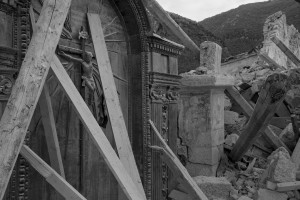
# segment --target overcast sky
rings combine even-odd
[[[229,10],[237,7],[240,5],[250,3],[268,1],[266,0],[157,0],[163,8],[167,11],[169,11],[180,15],[187,18],[197,21],[201,21],[204,19]]]

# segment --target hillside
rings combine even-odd
[[[207,40],[217,42],[220,46],[224,47],[224,42],[209,31],[208,31],[201,25],[195,21],[189,19],[173,13],[169,13],[172,18],[176,21],[187,34],[195,43],[195,44],[200,45],[202,42]],[[179,58],[179,73],[189,71],[198,67],[199,67],[199,54],[196,54],[191,51],[187,48],[186,48],[183,53]],[[164,26],[164,30],[159,30],[159,34],[169,39],[178,43],[182,44],[180,40],[175,36],[171,33],[172,32],[165,27]],[[226,54],[226,48],[224,52],[225,57],[229,54]]]
[[[206,29],[211,32],[216,36],[222,39],[230,54],[234,55],[248,51],[256,46],[260,44],[263,39],[263,35],[262,31],[265,20],[268,16],[278,11],[283,11],[286,15],[288,24],[293,24],[300,31],[300,4],[293,0],[272,0],[264,2],[253,3],[240,6],[237,8],[217,15],[206,19],[198,23]]]

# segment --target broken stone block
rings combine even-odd
[[[199,176],[197,177],[193,177],[193,178],[202,191],[203,191],[208,198],[209,199],[229,199],[230,197],[230,193],[232,189],[232,187],[229,181],[224,177],[213,177]]]
[[[235,112],[227,110],[225,110],[224,113],[224,124],[232,124],[230,125],[236,124],[239,120],[239,114]]]
[[[229,136],[228,134],[225,140],[225,143],[226,145],[233,146],[237,141],[239,137],[239,135],[235,134],[230,134]]]
[[[275,151],[268,157],[268,164],[267,173],[268,175],[267,180],[274,182],[291,182],[296,181],[296,170],[297,172],[296,164],[292,161],[290,156],[288,152],[284,147],[280,147]]]
[[[288,195],[284,193],[280,193],[278,192],[265,189],[259,189],[257,195],[257,200],[286,200],[288,199]]]

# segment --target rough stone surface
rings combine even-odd
[[[206,164],[213,165],[218,164],[219,161],[221,157],[222,152],[220,152],[218,147],[217,146],[215,147],[199,147],[191,148],[189,152],[189,157],[188,157],[190,162],[195,163]]]
[[[202,164],[198,164],[187,162],[186,168],[191,176],[193,177],[198,176],[216,176],[216,174],[219,164],[212,165]]]
[[[213,177],[199,176],[193,178],[202,191],[204,192],[209,199],[230,199],[230,196],[229,196],[232,189],[232,187],[229,181],[224,177]]]
[[[230,134],[229,136],[228,134],[225,140],[225,143],[226,145],[233,146],[237,141],[239,137],[239,135],[235,134]]]
[[[280,193],[278,192],[265,189],[259,189],[258,192],[256,200],[286,200],[288,199],[288,195],[284,193]]]
[[[224,113],[224,123],[227,124],[232,124],[230,125],[236,124],[239,120],[239,114],[235,112],[227,110],[225,110]]]
[[[296,181],[296,170],[297,172],[296,164],[292,161],[290,156],[286,149],[284,147],[280,147],[275,151],[268,157],[268,166],[267,173],[268,175],[267,180],[269,180],[273,182],[291,182]]]

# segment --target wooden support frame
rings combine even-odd
[[[288,76],[284,74],[274,73],[268,77],[264,84],[260,93],[260,95],[250,119],[247,125],[246,129],[245,129],[232,150],[230,156],[233,161],[238,161],[253,143],[260,133],[264,131],[268,125],[269,122],[274,115],[278,107],[282,102],[284,98],[286,93],[290,88],[290,84],[288,81]]]
[[[254,108],[248,103],[246,99],[244,99],[244,98],[234,86],[233,86],[229,88],[226,88],[225,92],[229,97],[229,98],[235,102],[240,106],[242,110],[245,115],[246,116],[250,118],[252,116]],[[270,127],[271,126],[267,126],[267,127],[263,132],[264,135],[269,142],[276,148],[278,148],[282,146],[284,147],[290,152],[289,148],[283,143],[280,139],[273,131]]]
[[[33,15],[32,8],[30,9],[31,19],[34,31],[32,41],[21,68],[19,76],[13,88],[11,96],[0,123],[0,127],[3,133],[0,137],[0,199],[2,199],[18,154],[21,153],[46,180],[56,188],[62,195],[68,199],[85,199],[48,165],[26,146],[22,147],[26,131],[28,127],[42,91],[51,64],[54,73],[73,104],[78,114],[106,162],[118,181],[125,194],[129,200],[146,200],[145,194],[137,186],[129,175],[95,119],[74,85],[67,73],[54,52],[61,34],[63,25],[70,6],[70,0],[64,1],[47,0],[44,5],[37,23],[37,29],[34,24],[35,22]],[[54,123],[51,123],[51,117],[53,117],[50,98],[46,88],[43,93],[41,104],[46,105],[46,110],[47,114],[42,117],[49,118],[50,124],[44,123],[44,125],[49,127],[53,131],[49,141],[54,146],[55,150],[59,149],[57,137]],[[61,160],[56,156],[55,161]],[[57,168],[61,167],[59,162]],[[61,168],[57,170],[63,172]]]
[[[9,99],[0,123],[0,128],[1,132],[0,139],[0,199],[3,198],[7,185],[18,155],[22,146],[29,124],[31,120],[48,73],[54,52],[61,34],[64,22],[66,18],[68,10],[70,6],[71,0],[57,1],[53,0],[49,0],[44,2],[39,21],[37,23],[38,31],[34,33],[26,55],[23,62],[17,79],[13,88]]]
[[[34,168],[45,178],[47,182],[53,186],[58,192],[68,200],[86,200],[86,198],[84,197],[75,189],[61,176],[54,170],[44,161],[37,155],[27,146],[23,145],[20,152],[21,154],[31,165]]]
[[[172,170],[175,175],[180,176],[177,178],[182,179],[182,180],[189,188],[191,190],[192,194],[193,195],[201,200],[209,200],[189,174],[185,167],[182,165],[180,161],[170,148],[161,135],[151,120],[149,120],[149,123],[152,129],[159,140],[163,146],[156,149],[160,150],[163,154],[163,158],[166,163],[171,170]]]
[[[99,14],[92,13],[88,13],[87,15],[92,38],[95,50],[96,57],[103,90],[111,124],[114,137],[116,144],[119,157],[125,168],[140,191],[141,194],[145,194],[141,181],[131,146],[124,118],[122,112],[118,95],[114,79],[109,57],[108,52],[106,45],[103,31]],[[146,199],[146,195],[142,198]]]

